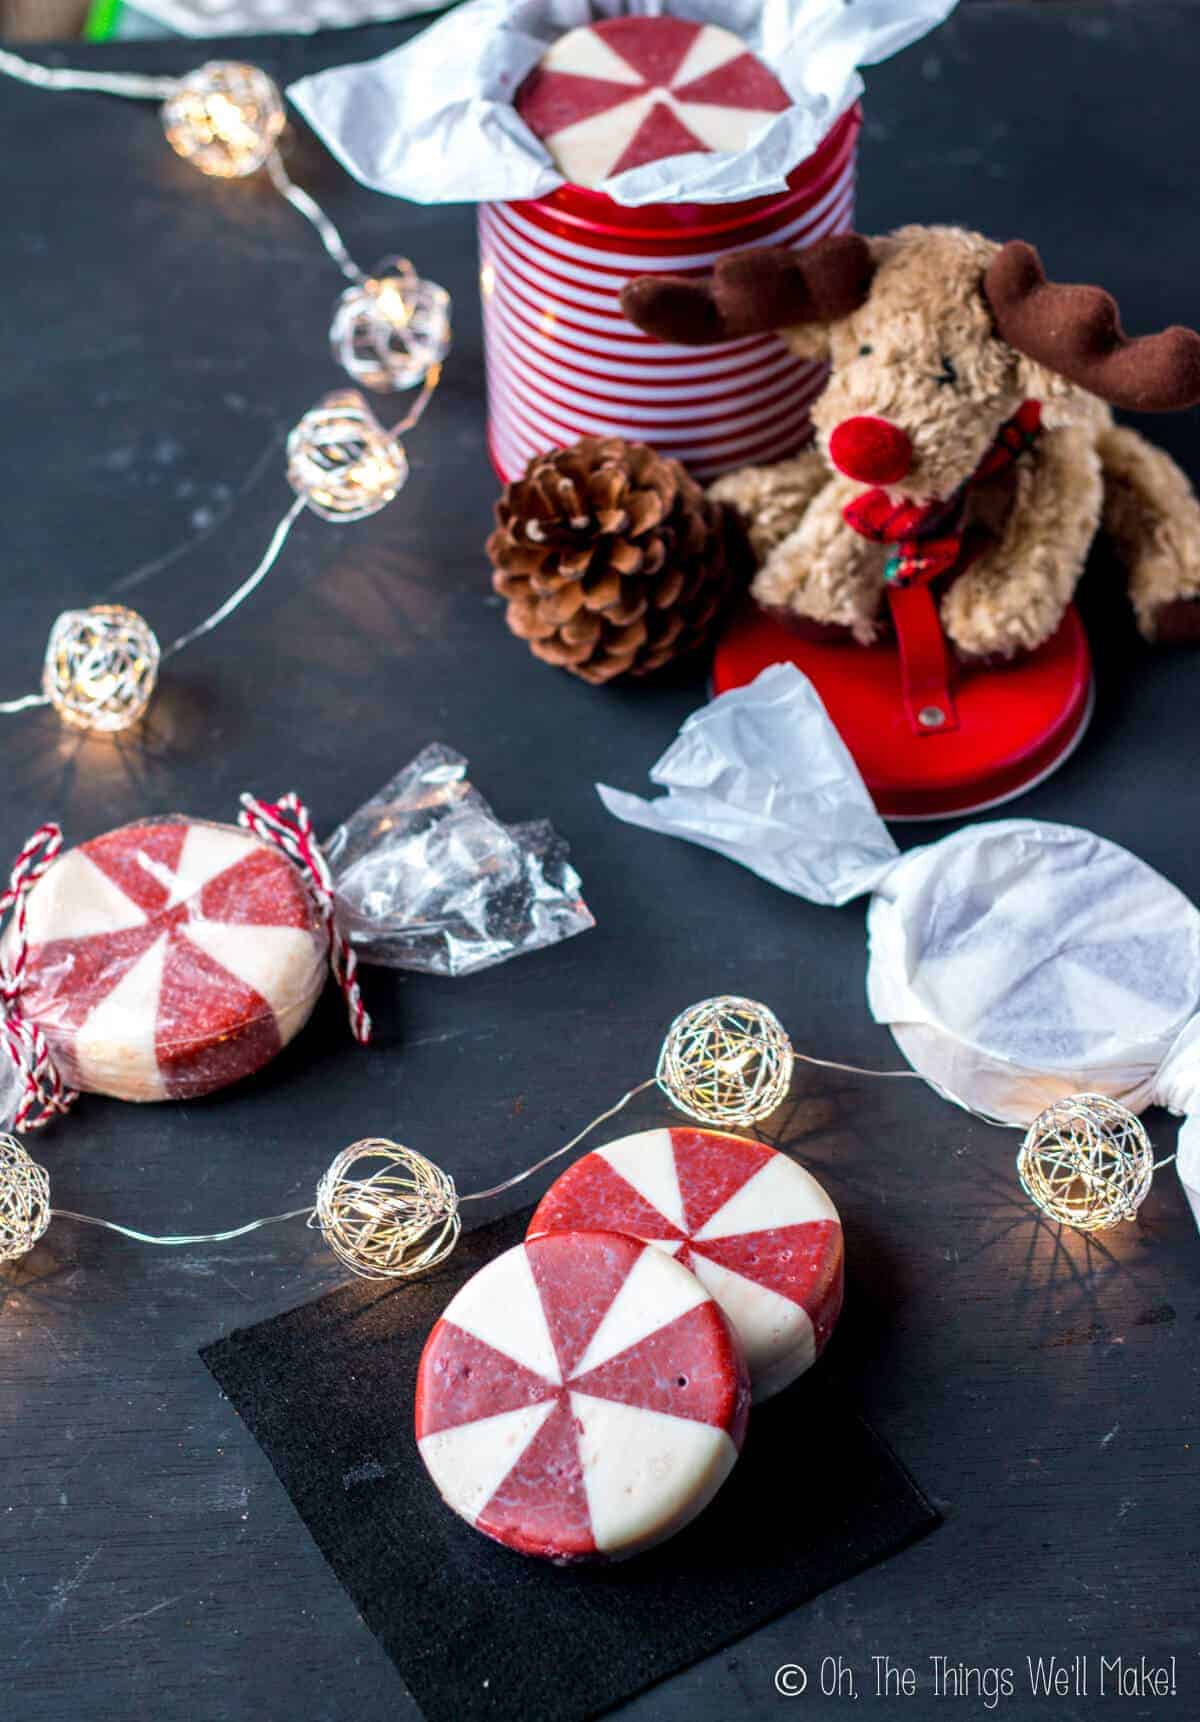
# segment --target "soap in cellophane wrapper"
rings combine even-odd
[[[339,924],[367,963],[448,976],[463,976],[560,941],[594,926],[565,842],[545,820],[505,826],[466,777],[467,761],[450,747],[432,743],[333,834],[323,847],[334,874]]]
[[[39,1128],[85,1091],[137,1102],[200,1098],[261,1069],[304,1027],[323,989],[332,957],[358,1040],[369,1039],[370,1023],[341,945],[352,936],[366,961],[460,975],[552,943],[593,926],[561,839],[545,821],[505,828],[467,781],[462,756],[431,746],[334,834],[328,859],[318,850],[307,809],[291,794],[274,805],[243,796],[243,828],[175,815],[133,822],[61,853],[58,827],[43,826],[19,856],[21,912],[13,915],[0,942],[5,1001],[0,1010],[0,1128]]]
[[[327,977],[328,938],[301,873],[279,849],[234,826],[170,815],[123,826],[62,853],[28,890],[25,907],[27,945],[18,992],[19,1017],[40,1031],[55,1072],[69,1088],[138,1102],[198,1098],[260,1069],[304,1026]],[[10,927],[3,946],[6,966],[11,963],[16,930]]]
[[[1200,912],[1177,888],[1119,845],[1076,827],[1017,819],[980,823],[901,856],[873,807],[863,781],[809,681],[792,665],[774,665],[746,687],[729,691],[692,716],[650,774],[668,793],[651,802],[598,785],[604,805],[620,819],[717,850],[783,888],[814,902],[834,905],[870,891],[868,1000],[875,1019],[888,1025],[912,1066],[948,1098],[976,1113],[1005,1122],[1029,1123],[1050,1101],[1087,1090],[1106,1094],[1136,1111],[1157,1103],[1188,1117],[1179,1139],[1179,1175],[1200,1220]]]

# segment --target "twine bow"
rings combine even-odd
[[[0,896],[0,926],[11,913],[11,923],[0,952],[0,1037],[22,1080],[22,1096],[13,1120],[15,1130],[44,1128],[56,1116],[66,1113],[78,1096],[68,1088],[52,1062],[41,1026],[24,1015],[21,1000],[29,960],[27,894],[55,861],[63,844],[62,830],[54,823],[41,826],[23,847],[14,864],[7,889]]]
[[[329,864],[315,836],[309,811],[294,793],[288,793],[275,803],[261,801],[248,794],[242,794],[239,823],[258,837],[280,849],[300,870],[328,935],[330,967],[346,1001],[352,1033],[360,1044],[368,1043],[372,1034],[372,1022],[363,1004],[357,977],[358,958],[349,940],[337,924],[336,896]]]

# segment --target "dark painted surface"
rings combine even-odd
[[[44,816],[60,816],[75,840],[152,810],[228,817],[240,789],[303,791],[327,828],[431,737],[455,743],[504,817],[550,816],[571,839],[599,930],[466,983],[368,978],[380,1038],[368,1053],[352,1047],[333,998],[292,1050],[251,1087],[198,1106],[139,1110],[91,1100],[39,1146],[60,1203],[163,1231],[215,1228],[303,1203],[336,1148],[371,1131],[398,1135],[448,1164],[466,1188],[533,1160],[645,1072],[664,1024],[682,1003],[727,988],[765,997],[812,1052],[890,1066],[896,1052],[865,1012],[863,914],[796,903],[714,856],[626,829],[603,815],[590,787],[596,777],[636,788],[703,686],[596,692],[542,668],[505,634],[480,555],[494,487],[485,462],[470,212],[411,209],[359,191],[308,141],[293,160],[364,259],[402,247],[457,295],[458,345],[439,400],[410,445],[414,477],[391,511],[350,529],[306,519],[254,606],[172,666],[146,732],[120,745],[70,739],[41,714],[4,720],[0,849],[7,855]],[[628,1707],[652,1720],[846,1716],[848,1699],[778,1699],[773,1669],[839,1654],[858,1669],[862,1713],[909,1718],[992,1713],[932,1697],[930,1655],[1015,1668],[1019,1688],[997,1714],[1064,1722],[1108,1711],[1093,1697],[1031,1700],[1022,1659],[1051,1654],[1178,1656],[1178,1696],[1121,1704],[1128,1719],[1197,1714],[1195,1344],[1200,1307],[1200,1244],[1172,1173],[1162,1174],[1137,1226],[1093,1247],[1036,1227],[1012,1180],[1012,1139],[965,1120],[918,1085],[804,1078],[782,1135],[829,1185],[847,1224],[855,1293],[831,1361],[949,1519],[923,1544]],[[198,1345],[337,1284],[338,1270],[302,1224],[194,1253],[155,1253],[61,1224],[27,1265],[0,1278],[0,1671],[5,1711],[31,1722],[279,1718],[371,1722],[414,1714],[399,1684],[196,1355]],[[204,182],[165,149],[151,108],[5,86],[0,104],[4,177],[1,464],[9,497],[0,585],[3,694],[25,691],[57,609],[111,594],[138,605],[169,638],[223,594],[258,553],[287,498],[273,441],[337,378],[323,336],[339,280],[305,225],[263,185]],[[1188,6],[1019,9],[982,5],[871,78],[864,152],[863,226],[941,218],[1036,239],[1060,276],[1100,279],[1119,292],[1132,327],[1199,315],[1194,113],[1200,53]],[[1136,645],[1111,577],[1098,574],[1088,607],[1101,669],[1097,719],[1081,752],[1019,810],[1095,826],[1200,895],[1195,774],[1197,659]],[[283,77],[387,46],[397,33],[379,29],[338,38],[236,45]],[[181,71],[203,55],[180,43],[77,55],[125,67]],[[918,1670],[917,1697],[875,1702],[870,1657],[885,1654]],[[1159,427],[1164,442],[1200,473],[1196,416]],[[164,567],[164,554],[228,514],[220,532]]]

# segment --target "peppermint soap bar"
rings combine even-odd
[[[749,1139],[694,1128],[664,1128],[626,1137],[583,1156],[558,1178],[540,1203],[527,1230],[530,1238],[572,1229],[607,1227],[649,1241],[690,1269],[723,1308],[738,1335],[747,1360],[756,1403],[782,1389],[810,1367],[825,1346],[840,1312],[843,1293],[843,1239],[837,1211],[819,1182],[787,1156]]]
[[[519,89],[515,105],[519,115],[542,142],[567,181],[593,188],[612,176],[666,157],[712,151],[736,153],[746,147],[771,118],[791,105],[790,98],[773,74],[730,31],[673,17],[636,16],[612,19],[570,30],[555,42]]]
[[[724,1315],[697,1279],[668,1255],[628,1237],[601,1231],[576,1231],[528,1240],[485,1266],[456,1295],[430,1334],[418,1369],[415,1431],[422,1458],[445,1503],[480,1531],[512,1549],[561,1563],[626,1557],[666,1539],[704,1509],[730,1472],[744,1437],[749,1401],[746,1366]]]
[[[23,1013],[42,1028],[54,1065],[72,1087],[131,1101],[194,1098],[222,1087],[264,1066],[304,1025],[326,981],[327,943],[301,875],[280,852],[235,827],[181,818],[128,825],[63,854],[35,885],[27,898],[29,962],[21,999]]]

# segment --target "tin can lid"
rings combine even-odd
[[[890,820],[934,819],[983,810],[1015,797],[1049,776],[1069,755],[1085,731],[1093,707],[1091,660],[1086,635],[1076,608],[1070,606],[1056,634],[1036,650],[999,666],[986,663],[958,666],[952,687],[958,727],[931,726],[917,736],[905,708],[900,656],[894,638],[864,646],[807,637],[749,604],[734,620],[718,644],[713,671],[715,693],[751,682],[769,663],[792,662],[811,680],[857,765],[881,816]]]

